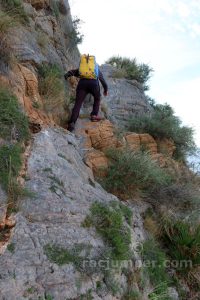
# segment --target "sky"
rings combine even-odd
[[[80,18],[81,22],[80,31],[84,36],[83,42],[79,47],[80,52],[94,54],[99,64],[101,64],[114,55],[132,58],[136,58],[139,63],[146,63],[154,70],[153,75],[149,83],[151,89],[146,93],[158,103],[167,103],[171,105],[174,110],[176,115],[182,120],[183,124],[195,128],[195,141],[200,148],[200,119],[199,115],[200,89],[200,0],[100,0],[69,0],[72,16]]]

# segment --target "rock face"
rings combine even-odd
[[[119,202],[116,197],[106,192],[95,182],[91,171],[83,162],[78,150],[78,140],[64,130],[60,129],[47,129],[35,135],[30,158],[28,164],[26,187],[34,193],[34,197],[25,199],[21,203],[20,211],[16,216],[16,224],[9,242],[10,247],[4,248],[4,252],[0,257],[0,299],[12,300],[35,299],[44,298],[48,296],[55,300],[74,299],[79,299],[80,295],[85,295],[90,290],[94,299],[120,299],[121,295],[114,297],[110,292],[106,292],[98,294],[97,289],[98,282],[103,280],[102,274],[85,276],[75,269],[72,263],[68,263],[61,266],[49,261],[44,249],[47,244],[55,244],[65,248],[70,248],[77,244],[85,244],[92,247],[94,253],[98,252],[104,245],[104,241],[98,236],[93,228],[84,228],[82,224],[89,211],[90,205],[96,201],[107,203],[114,201]],[[136,250],[137,244],[143,240],[145,235],[139,209],[132,204],[134,216],[134,226],[131,230],[132,242],[132,249],[138,257]],[[125,289],[127,282],[123,274],[119,272],[118,279],[121,290]]]
[[[125,78],[118,79],[112,77],[115,70],[115,68],[110,65],[102,65],[101,70],[108,84],[109,89],[109,93],[107,97],[102,96],[102,111],[104,115],[118,127],[126,127],[130,118],[134,116],[151,112],[152,109],[148,102],[143,90],[141,86],[137,81],[124,79]],[[91,96],[85,105],[85,109],[90,113],[91,105],[92,101],[93,101]]]
[[[105,153],[106,149],[115,148],[122,149],[127,147],[134,151],[148,151],[152,158],[156,160],[161,167],[168,167],[177,171],[177,166],[176,162],[171,158],[175,150],[175,147],[173,142],[167,139],[163,140],[155,140],[151,135],[147,134],[140,134],[131,132],[127,132],[119,134],[117,130],[109,120],[102,120],[101,122],[93,123],[84,119],[79,119],[76,126],[76,135],[81,139],[82,147],[84,150],[84,156],[86,164],[92,169],[94,173],[98,173],[100,171],[101,175],[105,175],[105,169],[103,173],[101,170],[107,168],[108,164],[108,160]]]
[[[8,31],[6,39],[7,43],[7,52],[14,53],[15,59],[10,64],[9,68],[5,71],[3,67],[0,67],[0,78],[1,82],[11,88],[18,98],[27,114],[30,118],[31,122],[40,126],[49,125],[56,123],[60,124],[60,120],[66,118],[67,112],[65,109],[65,103],[60,103],[53,109],[51,114],[45,115],[43,109],[46,99],[39,94],[38,85],[38,69],[42,64],[55,65],[59,66],[64,74],[69,69],[77,67],[79,60],[79,52],[73,37],[74,30],[73,23],[68,0],[23,0],[24,9],[29,21],[26,25],[19,24]],[[70,96],[70,85],[64,83],[64,76],[63,83],[65,84],[66,98]]]

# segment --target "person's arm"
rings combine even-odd
[[[73,69],[75,70],[71,70],[67,72],[64,76],[64,77],[66,80],[70,77],[73,76],[78,77],[79,75],[79,70],[77,69]]]
[[[99,69],[99,79],[104,89],[104,96],[107,96],[108,92],[108,86],[105,80],[101,71]]]

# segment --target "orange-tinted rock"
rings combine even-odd
[[[172,157],[173,154],[176,148],[174,142],[172,140],[168,139],[165,139],[167,138],[161,140],[159,139],[156,140],[158,148],[158,152],[168,156],[171,157]]]
[[[140,139],[139,134],[135,133],[127,133],[125,136],[125,138],[127,145],[131,150],[138,151],[140,150]]]
[[[93,149],[89,151],[88,151],[86,155],[85,160],[86,165],[92,169],[94,173],[98,173],[100,172],[102,176],[103,174],[101,173],[105,173],[105,170],[108,166],[108,160],[104,153],[98,150]]]
[[[98,150],[102,150],[102,151],[109,148],[116,147],[120,146],[120,143],[114,134],[114,128],[110,121],[106,120],[103,120],[99,122],[81,122],[82,128],[80,128],[76,131],[78,135],[81,135],[85,134],[89,137],[86,141],[86,145],[94,148]]]
[[[49,0],[29,0],[29,4],[30,2],[32,6],[36,9],[42,9],[48,6],[49,6]]]
[[[139,134],[140,140],[140,149],[142,150],[149,151],[150,154],[156,154],[157,152],[157,144],[153,137],[151,135],[147,134]]]

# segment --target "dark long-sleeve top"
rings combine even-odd
[[[101,71],[99,69],[99,75],[97,80],[99,79],[104,89],[104,92],[107,92],[108,90],[108,86],[105,80]],[[79,70],[80,69],[76,69],[68,71],[64,76],[65,78],[66,79],[71,76],[80,77]],[[96,80],[95,78],[94,80]]]

